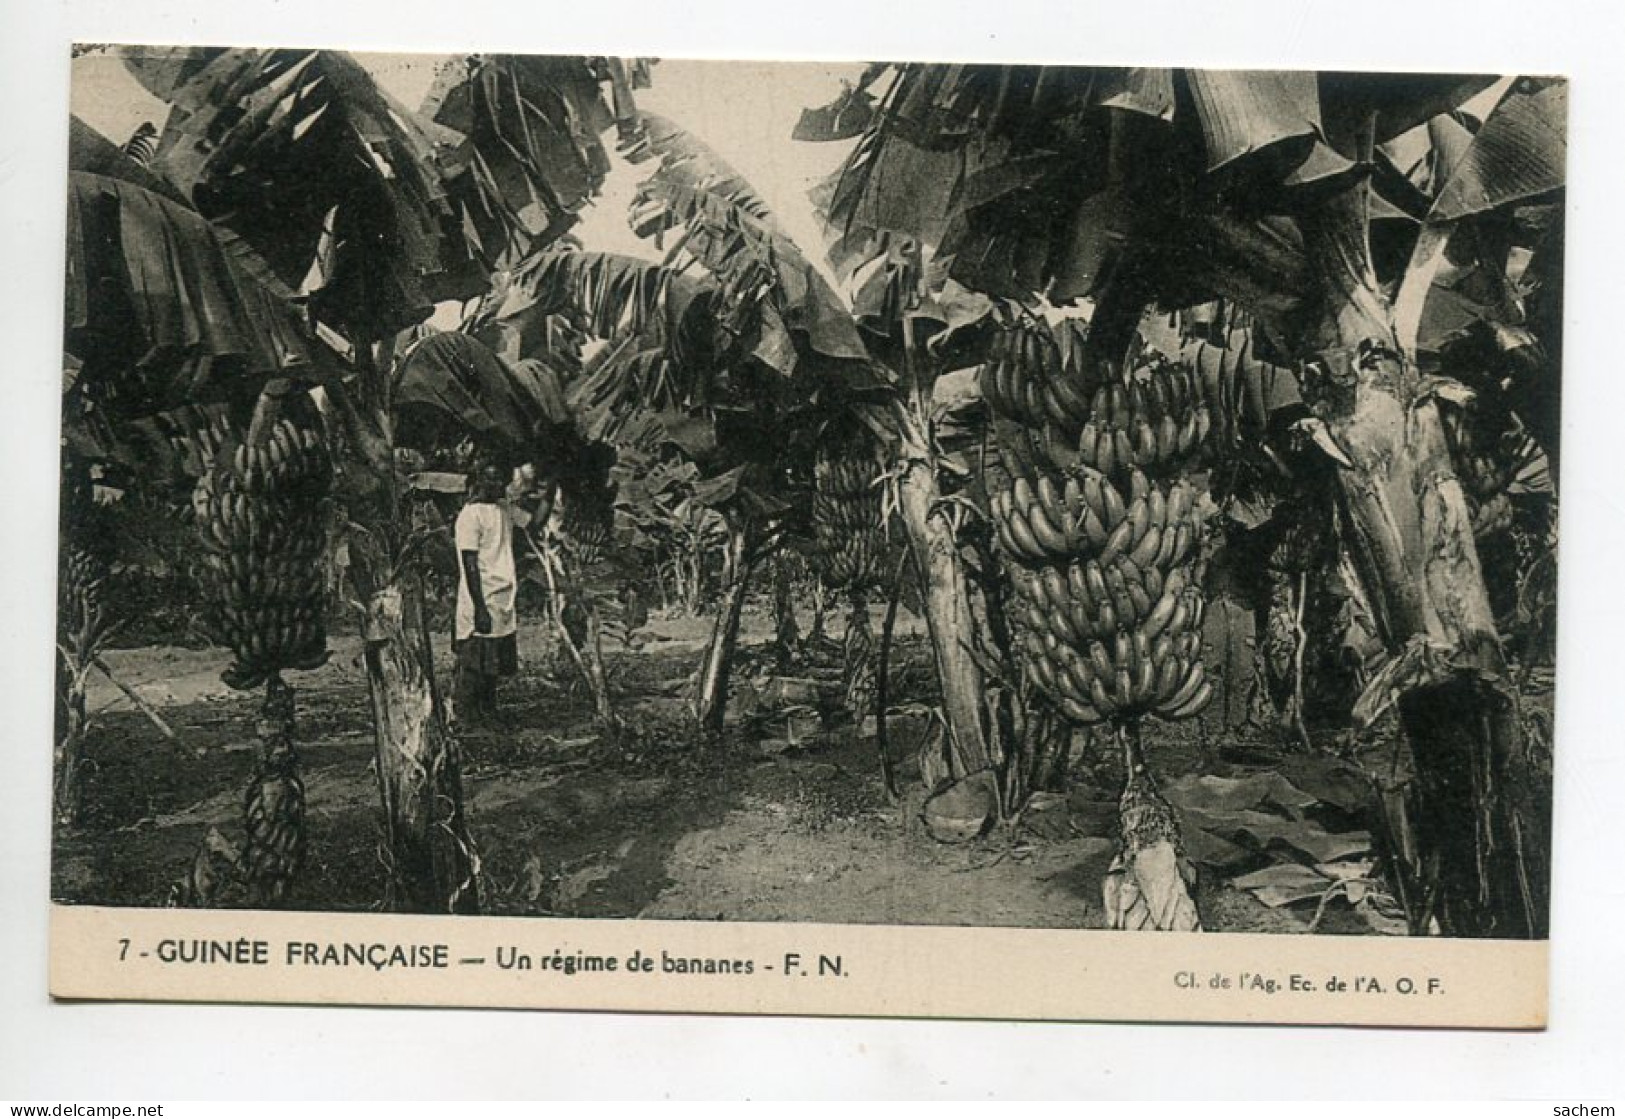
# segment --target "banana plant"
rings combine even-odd
[[[1396,672],[1388,679],[1427,787],[1445,791],[1427,813],[1440,824],[1426,840],[1437,866],[1436,914],[1445,931],[1460,935],[1540,936],[1545,926],[1546,855],[1534,841],[1547,827],[1539,784],[1530,771],[1461,486],[1453,476],[1438,415],[1405,321],[1379,282],[1372,247],[1382,180],[1374,174],[1381,146],[1492,88],[1494,78],[1022,67],[905,65],[876,78],[873,113],[836,194],[835,209],[847,223],[873,220],[937,246],[954,278],[978,290],[1015,299],[1092,302],[1091,349],[1111,360],[1123,354],[1147,305],[1188,306],[1223,297],[1250,311],[1280,362],[1299,370],[1302,399],[1340,455],[1339,502],[1359,541],[1358,564]],[[1478,162],[1525,169],[1515,194],[1548,196],[1561,185],[1561,147],[1550,115],[1532,128],[1508,128],[1478,151]],[[1486,135],[1497,112],[1519,112],[1518,90],[1537,96],[1555,83],[1522,79],[1491,97]],[[1448,821],[1455,803],[1476,804],[1493,834],[1482,845]],[[1494,774],[1475,786],[1472,773]]]
[[[793,332],[796,350],[757,348],[757,355],[789,374],[806,365],[814,383],[839,386],[824,394],[823,424],[845,428],[857,422],[888,459],[892,508],[907,531],[941,681],[947,731],[942,740],[941,776],[949,782],[969,782],[997,803],[998,794],[987,779],[999,750],[979,658],[999,653],[982,637],[973,606],[969,572],[954,532],[954,480],[937,437],[937,411],[931,390],[940,365],[923,347],[929,334],[912,331],[939,313],[951,322],[980,311],[985,301],[963,290],[920,313],[922,279],[904,244],[876,265],[873,252],[861,262],[873,266],[851,280],[851,299],[838,294],[783,231],[749,183],[699,141],[670,122],[645,115],[645,133],[660,162],[639,189],[632,216],[634,229],[663,247],[672,239],[667,258],[715,275],[726,291],[761,290],[765,307]],[[850,263],[837,245],[835,264]],[[814,130],[802,127],[800,138],[814,139]]]
[[[766,288],[747,285],[730,287],[704,274],[692,275],[681,267],[612,254],[552,249],[533,255],[513,270],[503,291],[474,316],[474,329],[508,334],[523,354],[531,325],[539,318],[567,312],[579,328],[607,347],[571,387],[571,400],[590,439],[634,443],[651,435],[699,467],[693,499],[721,515],[729,533],[722,555],[722,587],[717,616],[692,696],[692,715],[700,732],[711,737],[722,731],[730,673],[748,581],[761,560],[778,545],[791,504],[783,494],[787,456],[806,452],[805,426],[797,423],[809,406],[802,387],[784,372],[800,361],[794,332],[778,314],[767,311]]]
[[[79,806],[80,754],[85,730],[84,679],[93,668],[105,674],[171,740],[175,734],[143,700],[112,677],[100,652],[119,622],[103,587],[105,561],[85,534],[107,511],[84,496],[96,489],[128,501],[132,497],[185,505],[183,494],[214,470],[222,452],[246,443],[266,387],[321,380],[336,370],[285,291],[263,281],[257,262],[203,218],[178,188],[133,156],[149,151],[150,130],[142,130],[124,150],[75,119],[70,128],[69,222],[65,349],[73,374],[64,384],[63,417],[68,446],[63,467],[65,584],[61,603],[59,801],[69,819]],[[275,774],[257,773],[245,801],[245,842],[233,860],[256,900],[279,901],[297,873],[303,850],[303,801],[291,741],[292,689],[273,681],[286,700]],[[320,642],[320,618],[305,618],[302,629],[312,656]],[[279,801],[279,811],[266,815],[263,790]]]
[[[593,700],[596,717],[607,732],[620,726],[611,701],[598,638],[601,625],[595,601],[583,585],[582,555],[603,550],[614,511],[615,483],[609,478],[616,459],[613,447],[584,437],[569,403],[564,375],[553,365],[535,358],[510,363],[465,331],[428,332],[403,353],[398,364],[396,403],[401,444],[426,451],[466,441],[530,473],[548,497],[539,517],[521,535],[549,593],[550,613],[565,647],[581,671]],[[585,618],[585,634],[578,638],[564,622],[573,610]],[[425,488],[437,493],[448,480],[434,474],[423,479]],[[549,355],[569,362],[569,353]]]
[[[390,860],[390,904],[416,912],[478,911],[477,859],[464,805],[457,745],[448,730],[433,673],[405,487],[397,471],[396,361],[402,332],[427,318],[437,303],[481,295],[499,264],[556,236],[601,180],[605,160],[597,136],[614,121],[599,92],[611,75],[585,60],[558,60],[553,68],[522,66],[504,58],[480,59],[438,89],[431,110],[468,130],[436,123],[391,100],[351,56],[331,51],[140,48],[123,56],[133,75],[172,108],[150,162],[217,230],[265,292],[294,294],[337,357],[341,373],[327,388],[349,452],[341,492],[351,527],[348,572],[360,606]],[[570,186],[552,191],[558,209],[539,218],[530,208],[539,183]],[[525,101],[512,116],[487,94],[521,89]],[[531,128],[532,145],[516,149],[508,142],[516,119]],[[575,116],[534,112],[542,103],[572,106]]]

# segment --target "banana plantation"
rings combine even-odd
[[[77,50],[67,210],[53,896],[78,904],[1520,938],[1547,936],[1558,489],[1566,85],[1541,77],[892,64],[783,68],[784,78],[743,97],[731,64],[588,57],[352,55],[334,51],[90,47]],[[494,537],[465,538],[470,509],[502,510]],[[513,576],[479,592],[487,547]]]

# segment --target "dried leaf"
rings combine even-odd
[[[1253,811],[1210,813],[1188,808],[1182,814],[1186,826],[1203,830],[1257,852],[1279,852],[1301,862],[1318,863],[1338,861],[1371,851],[1371,838],[1369,832],[1330,833],[1312,822],[1288,820],[1279,816]]]
[[[1355,906],[1355,912],[1373,931],[1382,935],[1405,936],[1409,934],[1408,924],[1402,915],[1386,912],[1376,904],[1375,893],[1367,893]]]
[[[1187,857],[1195,864],[1208,867],[1221,872],[1229,872],[1257,859],[1257,854],[1247,848],[1229,841],[1199,827],[1185,825],[1182,829],[1182,838]]]
[[[1195,879],[1194,869],[1178,856],[1171,841],[1161,840],[1135,851],[1130,861],[1120,852],[1109,868],[1103,886],[1103,897],[1108,927],[1128,931],[1165,931],[1190,932],[1202,930],[1200,917],[1189,890]]]
[[[1233,880],[1233,886],[1251,893],[1266,905],[1275,908],[1320,898],[1334,883],[1313,869],[1296,864],[1278,864]]]
[[[1388,659],[1371,678],[1353,707],[1353,717],[1356,728],[1369,727],[1405,693],[1445,682],[1456,674],[1457,668],[1448,649],[1429,642],[1424,635],[1413,638],[1399,654]]]
[[[1166,797],[1177,807],[1215,813],[1230,812],[1261,808],[1278,810],[1295,819],[1301,819],[1305,810],[1317,803],[1315,797],[1297,787],[1280,775],[1272,772],[1240,778],[1228,778],[1210,775],[1186,775],[1169,784],[1165,789]]]

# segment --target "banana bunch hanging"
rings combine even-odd
[[[1070,477],[1059,487],[1046,475],[1035,485],[1023,476],[993,498],[996,532],[1010,558],[1022,637],[1035,680],[1069,717],[1084,724],[1135,719],[1151,713],[1172,721],[1198,713],[1212,697],[1199,654],[1204,603],[1191,571],[1199,530],[1195,487],[1185,481],[1154,483],[1134,469],[1127,501],[1110,481],[1095,473]]]
[[[981,385],[1006,450],[1005,480],[990,483],[991,523],[1012,578],[1016,624],[1031,679],[1071,719],[1082,724],[1129,723],[1150,714],[1173,721],[1200,713],[1213,695],[1200,656],[1204,603],[1195,575],[1202,529],[1200,491],[1180,475],[1198,460],[1212,426],[1212,406],[1194,369],[1148,354],[1124,368],[1104,375],[1081,359],[1075,328],[1028,322],[999,335],[981,372]]]
[[[1023,431],[1023,458],[1035,457],[1065,470],[1081,464],[1119,480],[1131,467],[1161,474],[1188,463],[1208,438],[1214,415],[1198,372],[1189,366],[1148,356],[1125,378],[1103,378],[1083,357],[1080,330],[1069,323],[1050,326],[1025,322],[995,336],[980,378],[982,396],[994,413]]]
[[[883,496],[879,481],[882,465],[871,456],[845,458],[821,454],[814,466],[813,523],[818,564],[824,583],[833,588],[862,587],[880,582],[889,546],[884,521]]]
[[[221,676],[232,687],[247,690],[286,669],[312,669],[326,661],[322,557],[325,544],[325,520],[321,501],[331,487],[332,463],[319,432],[282,417],[258,443],[244,439],[219,454],[193,491],[193,515],[203,549],[206,583],[210,590],[209,623],[216,639],[233,650],[235,661]]]

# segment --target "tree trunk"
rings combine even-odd
[[[366,599],[364,664],[373,708],[379,778],[389,844],[391,907],[404,912],[473,914],[478,912],[477,854],[467,828],[456,739],[449,734],[433,678],[419,586],[404,579],[377,587]]]
[[[1408,655],[1420,671],[1394,685],[1402,694],[1399,709],[1419,773],[1415,791],[1421,881],[1416,890],[1448,936],[1544,937],[1546,924],[1548,793],[1523,754],[1515,690],[1507,673],[1473,537],[1465,492],[1454,476],[1436,406],[1422,391],[1417,369],[1398,347],[1392,309],[1377,289],[1366,239],[1366,196],[1363,184],[1303,220],[1305,244],[1321,301],[1321,314],[1301,349],[1315,358],[1304,368],[1304,395],[1348,461],[1338,473],[1354,556],[1371,591],[1377,623],[1391,656]]]
[[[730,524],[728,541],[724,555],[723,584],[712,634],[702,665],[692,704],[692,713],[699,731],[707,738],[719,737],[724,727],[730,675],[750,572],[747,563],[747,539],[745,530]]]
[[[620,726],[610,695],[602,657],[602,624],[597,604],[581,582],[561,549],[551,552],[543,551],[533,543],[532,547],[540,560],[549,588],[549,611],[555,624],[558,638],[587,685],[593,703],[596,720],[601,730],[612,731]],[[568,619],[571,611],[580,611],[581,633],[574,633]]]
[[[869,608],[866,592],[855,588],[851,593],[847,626],[843,638],[843,658],[842,689],[846,707],[854,727],[854,735],[861,733],[862,723],[873,707],[875,694],[874,639],[869,617]]]
[[[807,644],[815,648],[827,642],[827,635],[825,631],[826,601],[826,592],[821,579],[813,579],[812,584],[812,615],[806,639]]]
[[[59,823],[70,826],[78,822],[81,806],[81,772],[83,765],[84,739],[88,722],[86,700],[85,667],[73,665],[60,650],[57,656],[55,762],[54,801],[56,818]]]
[[[244,795],[243,812],[244,841],[239,854],[239,864],[250,905],[257,907],[277,906],[286,900],[303,865],[307,843],[305,791],[295,741],[295,691],[276,674],[267,679],[265,696],[254,722],[258,758]]]
[[[947,730],[949,775],[956,781],[977,773],[995,770],[997,765],[984,720],[984,675],[971,652],[975,636],[975,624],[962,554],[950,523],[933,509],[942,496],[924,446],[904,450],[904,465],[899,482],[900,510],[920,581],[924,610],[933,649]]]
[[[356,345],[357,378],[328,388],[335,411],[364,468],[365,485],[351,496],[350,518],[365,529],[349,537],[350,576],[363,612],[364,665],[373,712],[377,768],[389,851],[389,906],[402,912],[475,914],[479,911],[479,859],[468,828],[462,790],[460,750],[446,723],[444,704],[435,684],[433,653],[424,611],[422,581],[405,546],[407,520],[397,485],[391,376],[386,375],[392,344]]]
[[[888,586],[887,605],[880,634],[875,675],[875,690],[874,699],[876,726],[875,736],[885,790],[890,804],[899,801],[899,791],[889,745],[888,715],[890,696],[890,658],[901,591],[902,569],[908,558],[905,553]]]
[[[600,727],[606,730],[615,728],[619,721],[615,712],[608,685],[602,654],[602,629],[601,616],[596,603],[588,594],[582,593],[586,615],[586,637],[583,643],[582,653],[586,676],[593,699],[595,716]]]
[[[801,638],[795,612],[794,594],[790,574],[785,560],[782,556],[773,563],[773,591],[775,630],[774,656],[779,670],[786,671],[793,665],[800,651]]]
[[[1024,780],[1027,793],[1064,791],[1075,730],[1069,721],[1038,694],[1033,693],[1026,702],[1023,734]]]

